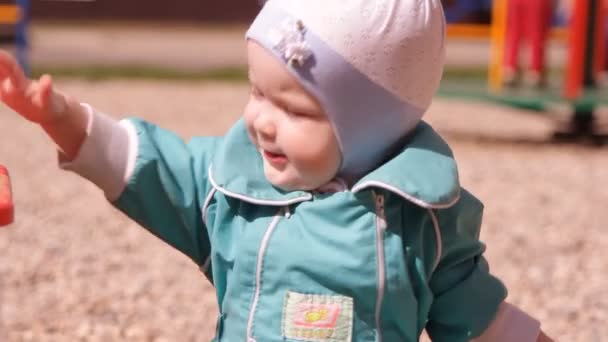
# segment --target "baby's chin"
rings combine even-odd
[[[264,170],[266,179],[274,186],[284,191],[309,191],[317,189],[323,185],[328,182],[314,181],[288,171],[278,172],[276,170],[268,169],[265,165]]]
[[[274,186],[284,191],[310,191],[320,187],[313,184],[308,184],[299,180],[295,179],[277,179],[266,176],[267,180]]]

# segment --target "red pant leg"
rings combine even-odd
[[[545,71],[546,47],[548,37],[550,30],[553,13],[553,0],[526,0],[526,25],[527,37],[530,44],[531,60],[530,70],[541,73]]]
[[[517,70],[519,64],[518,59],[521,42],[524,35],[525,11],[525,3],[531,0],[507,0],[507,19],[505,53],[504,66],[512,70]]]

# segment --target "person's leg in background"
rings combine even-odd
[[[608,86],[608,0],[603,0],[603,5],[604,5],[603,9],[605,18],[604,21],[604,28],[603,32],[604,36],[604,54],[603,69],[600,74],[600,85],[605,87]]]
[[[506,36],[503,76],[504,83],[508,86],[513,86],[517,84],[519,76],[519,53],[524,33],[524,29],[525,3],[532,0],[507,0],[507,13]]]
[[[553,0],[526,0],[526,30],[529,38],[531,58],[526,77],[532,86],[541,87],[546,85],[547,70],[546,63],[547,56],[546,55],[548,39],[550,31],[554,9]]]

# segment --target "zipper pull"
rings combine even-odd
[[[385,215],[385,200],[384,195],[380,194],[377,194],[374,190],[373,194],[375,202],[376,212],[377,217],[380,228],[384,229],[387,227]]]
[[[385,202],[384,195],[376,195],[376,204],[378,209],[384,210],[384,206]]]

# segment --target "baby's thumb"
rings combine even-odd
[[[50,75],[43,75],[38,82],[39,89],[38,93],[39,99],[36,99],[40,107],[45,109],[49,111],[51,115],[56,115],[62,113],[65,109],[66,104],[62,96],[57,93],[54,89],[52,79]]]

